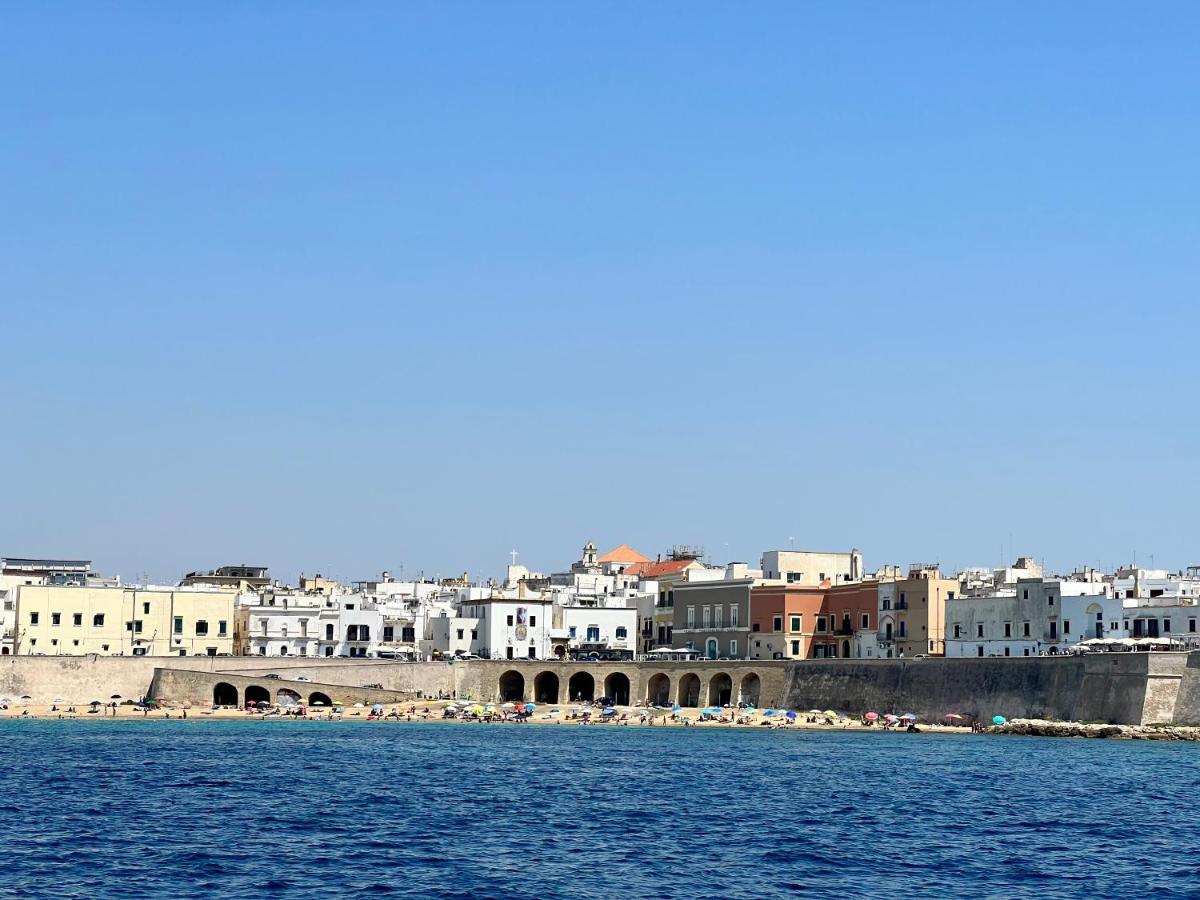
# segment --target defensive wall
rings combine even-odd
[[[212,702],[221,683],[236,690],[239,703],[246,699],[246,688],[293,690],[305,700],[314,691],[351,703],[440,696],[483,701],[521,700],[559,704],[610,697],[623,704],[649,700],[660,705],[704,706],[744,700],[757,706],[866,712],[913,712],[930,722],[950,712],[990,719],[992,715],[1129,724],[1200,724],[1200,652],[1192,653],[1108,653],[1083,656],[941,659],[641,662],[637,663],[506,660],[413,663],[379,660],[327,660],[270,657],[0,657],[0,695],[15,699],[28,696],[31,703],[104,701],[116,693],[126,700],[148,695],[200,703]]]
[[[829,708],[856,713],[865,711],[914,713],[926,721],[941,721],[944,714],[953,713],[989,721],[994,715],[1120,724],[1191,723],[1200,721],[1200,654],[1142,652],[1039,657],[797,661],[789,666],[785,705],[794,709]],[[1195,697],[1196,703],[1178,704],[1178,697]]]

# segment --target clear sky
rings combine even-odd
[[[162,579],[232,561],[360,579],[381,571],[500,574],[514,546],[535,569],[564,566],[587,539],[659,553],[678,541],[705,545],[714,559],[753,561],[768,548],[863,549],[867,565],[937,560],[953,568],[1028,553],[1052,566],[1197,563],[1200,216],[1200,7],[1193,3],[878,4],[216,3],[8,4],[0,14],[0,294],[3,316],[0,554],[90,556],[101,571]]]

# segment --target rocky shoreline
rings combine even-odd
[[[1051,737],[1076,737],[1139,740],[1200,741],[1200,727],[1165,725],[1158,726],[1154,725],[1142,726],[1067,722],[1033,719],[1013,719],[1002,725],[993,726],[987,730],[993,734]]]

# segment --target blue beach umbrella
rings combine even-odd
[[[1007,721],[1005,717],[1001,715],[995,715],[992,720],[994,724],[999,725],[1004,725]]]
[[[788,711],[786,714],[786,719],[793,720],[797,718],[797,713],[793,711]]]
[[[527,703],[524,707],[525,710],[531,712],[535,710],[536,708],[535,704],[531,703]]]
[[[602,715],[607,716],[611,716],[616,714],[617,710],[612,707],[607,707],[602,710]]]
[[[777,711],[773,709],[768,709],[763,712],[764,716],[771,716],[776,715]]]
[[[672,712],[677,713],[682,712],[683,708],[678,705],[676,705],[671,708]]]

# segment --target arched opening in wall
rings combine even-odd
[[[309,695],[308,702],[310,706],[331,706],[332,704],[331,698],[326,694],[322,692],[314,692]]]
[[[699,703],[701,683],[697,674],[689,673],[680,678],[677,701],[679,706],[686,707],[698,707]]]
[[[280,688],[276,694],[276,701],[279,706],[297,706],[301,705],[301,697],[298,692],[287,688]]]
[[[534,702],[552,704],[558,702],[559,688],[559,677],[553,672],[546,671],[538,674],[534,681]]]
[[[749,673],[742,678],[740,692],[740,701],[756,707],[759,705],[761,690],[761,681],[759,676],[755,673]]]
[[[1099,639],[1104,637],[1104,627],[1103,608],[1098,604],[1093,603],[1087,608],[1086,613],[1088,617],[1088,622],[1084,630],[1084,638],[1093,637]]]
[[[718,653],[718,642],[716,638],[709,638],[706,642],[705,658],[712,660],[717,659]]]
[[[236,707],[238,704],[238,692],[235,687],[227,683],[222,682],[215,685],[213,691],[213,704],[217,706],[231,706]]]
[[[595,685],[594,678],[588,672],[577,672],[570,677],[568,685],[570,701],[591,701],[595,699]]]
[[[264,687],[256,685],[251,685],[246,688],[244,693],[246,705],[255,704],[263,704],[270,705],[271,699],[270,691]]]
[[[630,682],[628,676],[621,672],[613,672],[604,681],[604,694],[615,705],[629,705],[630,699]]]
[[[509,670],[500,676],[498,684],[498,692],[501,701],[519,701],[524,699],[525,688],[523,675],[514,670]]]
[[[732,677],[726,673],[718,673],[711,678],[709,686],[709,706],[723,706],[731,702],[732,694]]]
[[[841,656],[844,658],[849,658],[851,654],[850,653],[850,642],[847,640],[843,640],[842,643]]]
[[[663,673],[657,673],[650,678],[647,684],[647,701],[653,705],[664,707],[670,705],[670,692],[671,682],[669,676]]]
[[[9,655],[10,649],[6,646],[0,649],[0,655]]]
[[[553,652],[555,657],[559,659],[563,659],[566,654],[566,647],[560,644],[555,646]]]

